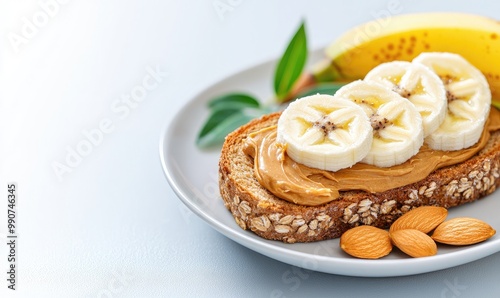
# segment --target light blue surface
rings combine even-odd
[[[39,18],[34,32],[24,28],[45,10],[37,1],[4,1],[0,3],[0,127],[1,147],[0,187],[11,181],[17,181],[19,190],[19,263],[18,292],[7,291],[5,283],[0,283],[1,297],[346,297],[500,297],[499,271],[500,253],[462,266],[427,274],[395,278],[354,278],[311,272],[278,262],[245,248],[218,233],[184,207],[164,179],[158,154],[158,139],[165,126],[186,101],[203,89],[231,74],[281,54],[287,41],[302,19],[306,20],[310,49],[324,46],[352,26],[372,19],[390,6],[399,5],[402,13],[451,10],[477,13],[500,19],[500,4],[489,1],[351,1],[265,2],[226,0],[208,1],[71,1],[48,8],[53,16]],[[11,34],[22,35],[24,30],[31,33],[16,53]],[[6,235],[4,205],[0,204],[0,236]],[[5,271],[7,250],[3,244],[0,248],[0,273]],[[233,5],[231,9],[219,16],[213,3]],[[71,171],[57,175],[53,168],[56,164],[69,165]],[[72,155],[72,149],[87,154],[79,159]],[[102,139],[95,131],[101,126]],[[138,99],[122,99],[133,95]]]

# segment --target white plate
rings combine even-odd
[[[439,245],[437,256],[416,259],[408,257],[395,250],[387,257],[377,260],[365,260],[352,258],[341,251],[337,239],[308,243],[285,244],[280,242],[262,239],[250,231],[242,230],[235,222],[231,214],[224,206],[219,194],[217,178],[219,149],[204,151],[197,148],[195,142],[198,131],[209,114],[205,104],[210,98],[232,91],[247,91],[261,98],[269,98],[272,93],[271,86],[273,70],[276,61],[271,61],[235,74],[207,89],[191,100],[176,116],[163,133],[160,142],[160,156],[167,179],[173,189],[185,205],[218,231],[233,240],[255,251],[274,259],[293,265],[312,270],[341,275],[371,277],[411,275],[439,270],[467,263],[487,256],[500,251],[500,236],[498,235],[480,244],[464,247],[454,247]],[[463,216],[475,217],[487,221],[495,230],[500,230],[500,190],[487,197],[474,203],[450,209],[448,218]],[[321,56],[321,51],[314,51],[311,61]]]

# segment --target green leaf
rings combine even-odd
[[[274,84],[275,94],[280,102],[291,90],[294,84],[301,74],[307,58],[307,42],[304,21],[301,25],[290,42],[284,54],[280,60],[276,69],[274,79]]]
[[[318,94],[325,94],[334,95],[336,92],[338,90],[347,83],[321,83],[310,88],[306,89],[297,95],[297,98],[299,98],[311,95]]]
[[[222,144],[227,135],[239,127],[247,123],[251,120],[263,114],[264,110],[254,109],[244,110],[223,110],[217,111],[211,116],[202,130],[197,140],[197,146],[204,148]],[[218,119],[223,114],[229,115],[220,121],[210,123],[211,128],[206,130],[207,125],[216,118]],[[215,125],[211,124],[215,123]]]
[[[198,138],[199,139],[203,137],[217,126],[222,122],[229,117],[230,117],[236,113],[238,113],[238,110],[234,109],[222,109],[224,110],[219,110],[215,111],[211,114],[207,120],[199,133]]]
[[[214,110],[229,109],[234,109],[239,110],[248,107],[252,107],[256,108],[260,106],[260,105],[257,99],[250,95],[241,93],[233,93],[220,96],[211,100],[208,105],[210,109]]]

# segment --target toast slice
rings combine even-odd
[[[287,243],[318,241],[340,237],[347,229],[360,225],[370,225],[386,229],[400,216],[415,207],[426,205],[441,206],[447,208],[474,201],[495,191],[500,182],[500,131],[492,132],[487,145],[473,157],[464,162],[436,170],[424,179],[404,186],[377,193],[371,193],[363,191],[342,191],[338,199],[319,206],[303,206],[280,199],[261,186],[254,174],[253,158],[244,153],[245,140],[248,134],[269,126],[276,125],[280,115],[279,111],[254,120],[236,130],[227,136],[221,152],[219,163],[219,183],[221,196],[227,209],[231,212],[237,223],[242,229],[249,229],[263,238],[283,241]]]

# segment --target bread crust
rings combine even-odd
[[[436,170],[424,179],[415,183],[377,193],[371,193],[363,191],[344,191],[340,193],[340,199],[318,206],[308,206],[298,205],[278,198],[261,186],[253,173],[253,159],[243,152],[244,142],[249,133],[276,124],[281,113],[277,112],[254,120],[236,130],[227,136],[221,152],[219,163],[219,184],[221,196],[227,209],[231,212],[237,224],[243,229],[248,229],[266,239],[278,240],[288,243],[316,241],[340,237],[347,229],[360,225],[370,225],[386,229],[401,215],[418,206],[431,205],[449,208],[478,200],[495,191],[500,182],[500,131],[493,132],[486,146],[476,155],[462,163]]]

